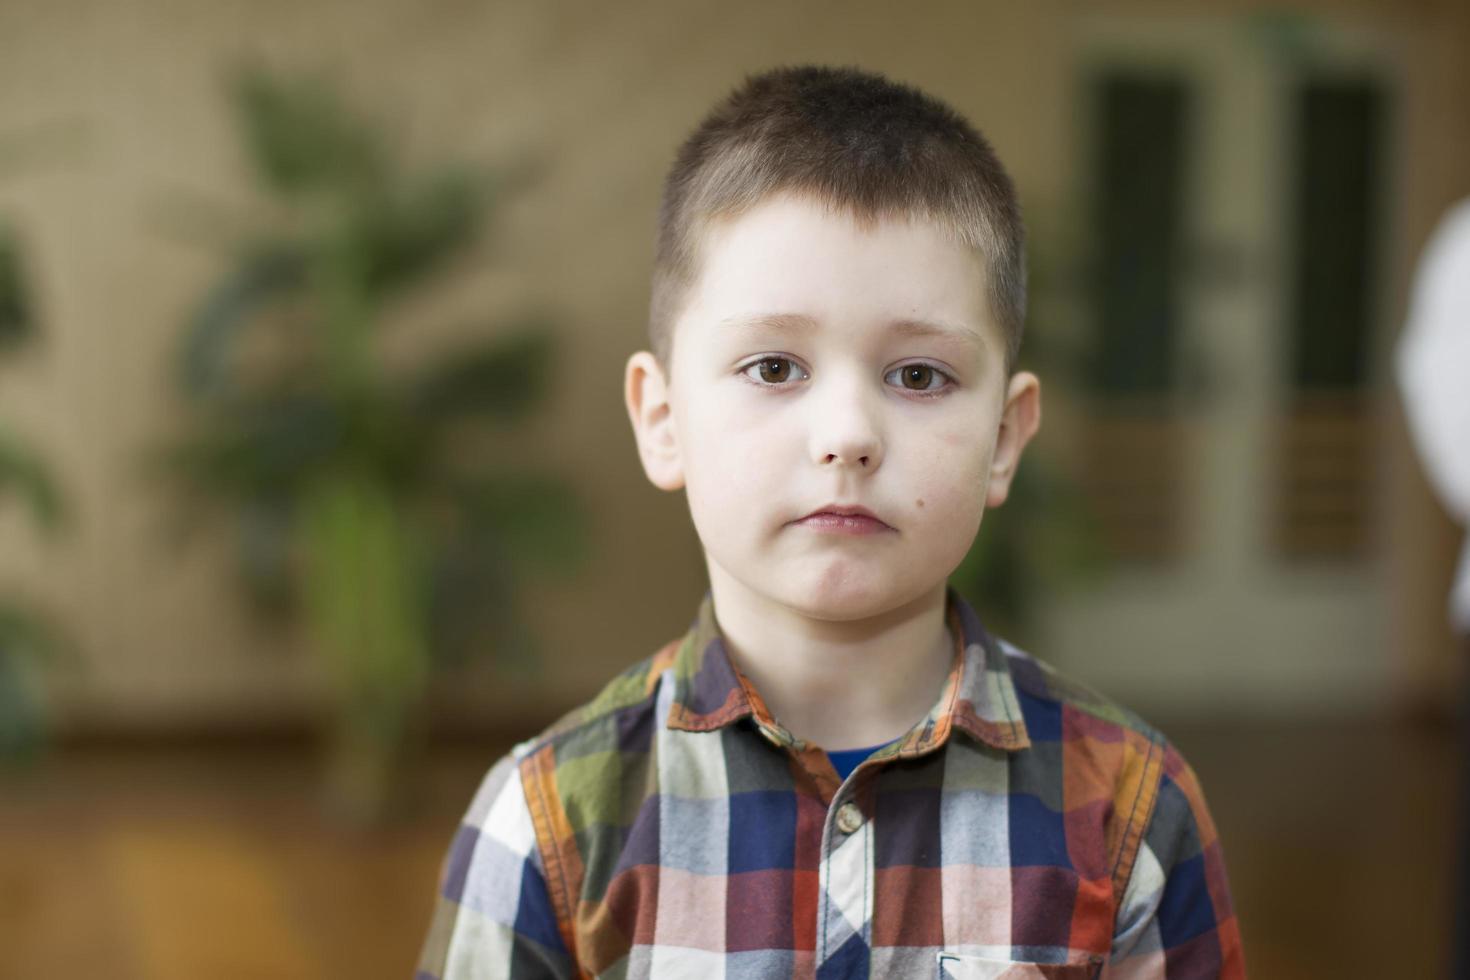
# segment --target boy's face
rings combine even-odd
[[[1021,450],[1039,425],[1039,383],[1028,373],[1005,376],[1003,339],[988,309],[981,258],[926,220],[887,219],[864,231],[844,212],[827,213],[808,199],[788,195],[772,197],[735,220],[715,223],[704,240],[701,273],[676,324],[670,378],[647,351],[629,360],[625,394],[649,480],[668,491],[684,487],[712,578],[814,618],[845,621],[886,612],[941,590],[975,538],[985,507],[1003,503]],[[831,505],[864,507],[882,522],[857,529],[807,517]]]

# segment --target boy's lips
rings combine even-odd
[[[820,507],[794,523],[819,529],[850,533],[862,534],[893,530],[893,528],[868,509],[861,506],[830,504]]]

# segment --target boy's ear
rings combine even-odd
[[[625,402],[634,432],[642,465],[648,478],[657,488],[675,492],[684,486],[683,466],[670,401],[670,389],[662,367],[651,352],[640,351],[630,356],[625,369]]]
[[[1041,418],[1039,378],[1029,372],[1016,372],[1009,381],[994,453],[992,458],[987,491],[986,508],[997,507],[1005,502],[1023,449],[1039,428]]]

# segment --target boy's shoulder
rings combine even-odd
[[[568,743],[607,742],[609,749],[651,722],[660,678],[673,664],[682,646],[690,640],[685,636],[668,641],[653,653],[630,665],[609,680],[592,698],[567,712],[536,735],[517,744],[511,752],[518,759],[523,759],[550,746]],[[597,745],[586,745],[584,751],[596,751]]]

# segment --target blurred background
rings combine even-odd
[[[1456,730],[1468,668],[1445,611],[1460,536],[1421,476],[1393,381],[1393,357],[1417,257],[1442,212],[1470,189],[1470,6],[1459,0],[1173,3],[716,3],[237,2],[0,2],[0,853],[0,977],[388,977],[412,975],[444,851],[481,775],[495,758],[687,626],[706,583],[683,497],[658,493],[643,479],[620,398],[623,359],[643,345],[655,214],[662,175],[683,135],[747,72],[791,62],[855,63],[920,86],[955,105],[989,136],[1017,182],[1030,233],[1032,310],[1023,362],[1044,377],[1047,420],[1010,504],[991,516],[955,581],[997,631],[1128,705],[1169,734],[1199,771],[1223,840],[1253,977],[1435,977],[1448,963],[1462,758]]]

